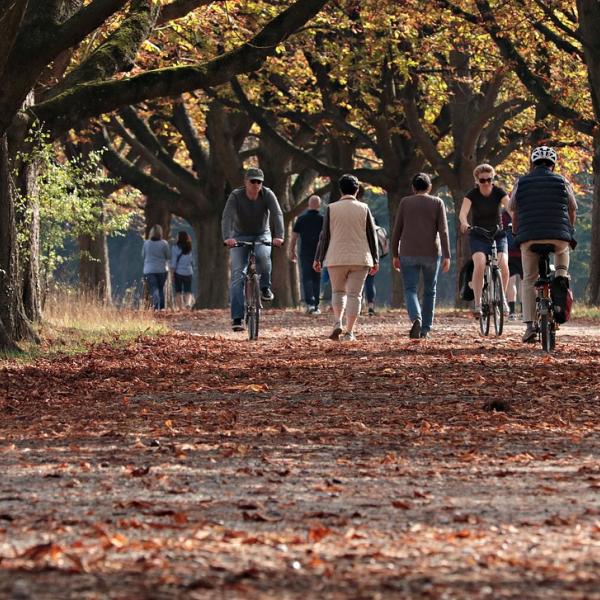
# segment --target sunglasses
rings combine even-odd
[[[482,178],[478,179],[478,182],[481,184],[490,183],[494,180],[493,179],[492,177],[488,178]]]
[[[250,183],[257,185],[262,184],[262,181],[257,179],[252,179],[251,178]]]

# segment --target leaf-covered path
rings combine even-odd
[[[159,338],[141,339],[131,346],[100,345],[83,355],[36,361],[35,365],[9,367],[0,371],[0,598],[407,598],[600,598],[600,433],[599,327],[577,322],[562,329],[552,358],[518,341],[522,327],[511,324],[502,339],[480,339],[473,323],[463,315],[443,316],[435,336],[425,342],[408,340],[404,315],[392,312],[361,322],[359,342],[346,344],[327,341],[329,316],[316,319],[294,312],[272,311],[265,317],[265,336],[255,344],[227,331],[224,311],[206,311],[188,318],[166,318],[181,331]]]

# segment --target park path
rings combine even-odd
[[[30,366],[12,366],[0,372],[0,598],[49,598],[600,598],[600,432],[599,327],[577,320],[562,329],[552,357],[519,342],[521,325],[511,323],[502,339],[480,338],[472,321],[462,314],[441,314],[434,337],[426,341],[408,340],[404,314],[390,311],[360,323],[359,342],[343,344],[326,340],[331,315],[312,318],[295,311],[266,311],[264,335],[254,344],[229,331],[226,311],[202,311],[189,316],[165,316],[174,333],[125,345],[97,345],[83,355],[41,360]]]

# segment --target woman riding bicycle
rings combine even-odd
[[[501,209],[508,207],[509,198],[505,190],[493,184],[495,169],[490,164],[480,164],[473,171],[476,186],[468,192],[463,200],[459,216],[461,232],[466,233],[471,228],[466,218],[471,211],[472,226],[484,228],[491,233],[499,229],[495,237],[504,290],[505,291],[509,278],[507,237],[501,226]],[[481,316],[481,298],[486,258],[491,252],[492,245],[491,241],[475,231],[469,231],[469,238],[474,268],[472,280],[472,284],[474,295],[474,304],[473,313],[476,319]]]

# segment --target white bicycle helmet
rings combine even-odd
[[[557,160],[557,154],[555,150],[551,147],[547,146],[539,146],[534,149],[531,155],[531,162],[534,163],[540,160],[547,160],[553,163],[551,164],[556,164]]]

